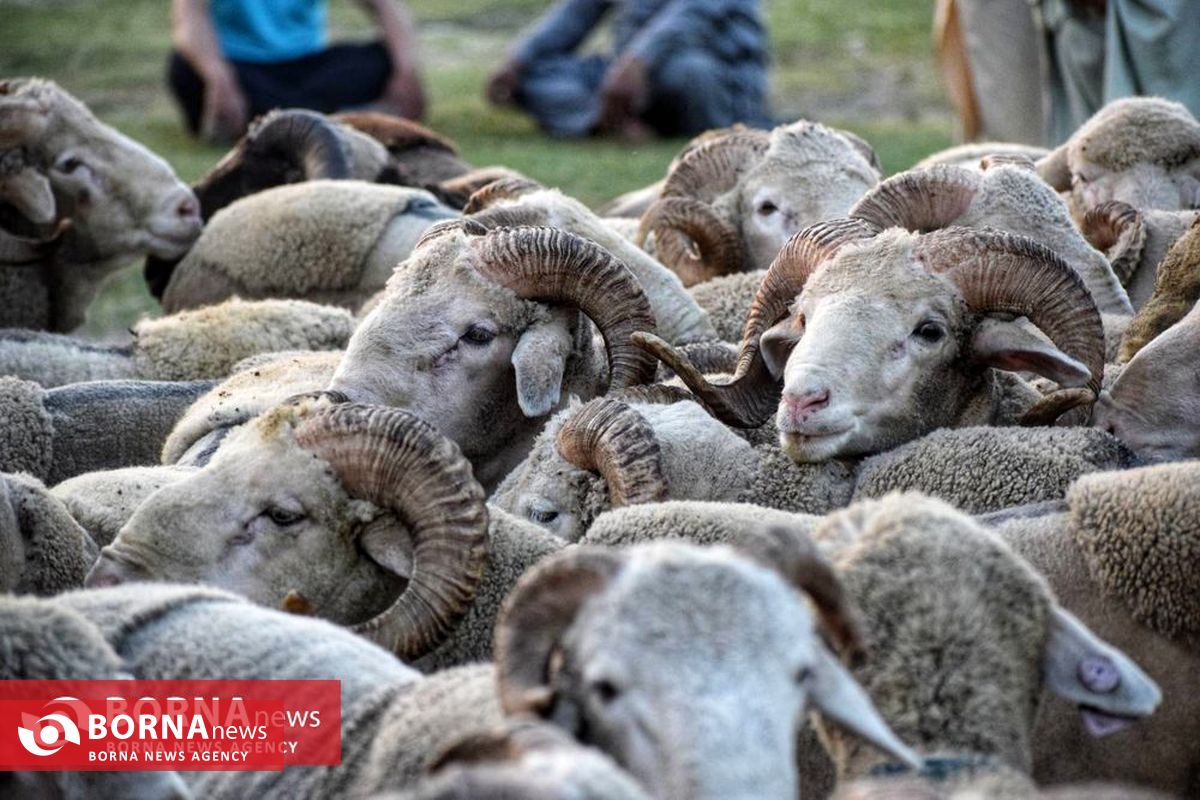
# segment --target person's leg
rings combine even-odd
[[[971,80],[981,123],[981,139],[1039,144],[1043,135],[1042,109],[1040,96],[1042,75],[1039,44],[1029,0],[959,0],[958,6],[970,65]]]
[[[738,107],[733,89],[734,82],[728,65],[705,51],[693,49],[682,51],[663,61],[650,75],[650,103],[642,118],[660,133],[666,135],[694,135],[709,129],[729,126],[738,121]]]
[[[1135,95],[1157,95],[1183,103],[1194,114],[1200,114],[1200,50],[1194,41],[1200,28],[1200,4],[1192,0],[1109,0],[1107,21],[1104,101]]]
[[[1046,54],[1045,66],[1047,71],[1043,108],[1046,127],[1046,144],[1052,147],[1063,142],[1103,104],[1104,36],[1104,15],[1086,8],[1077,8],[1064,0],[1043,0],[1041,7],[1041,21],[1044,31]]]
[[[367,105],[381,97],[391,71],[391,62],[385,48],[379,42],[360,45],[336,45],[314,54],[287,61],[270,64],[234,62],[239,82],[245,92],[252,116],[257,116],[274,108],[305,108],[327,113]]]
[[[201,77],[187,60],[177,52],[172,51],[168,58],[167,71],[167,84],[181,110],[188,131],[194,135],[199,134],[204,102],[205,86]]]
[[[523,67],[520,82],[514,95],[517,105],[533,117],[541,128],[552,135],[574,137],[585,136],[594,131],[599,121],[601,107],[599,91],[608,63],[598,55],[582,58],[571,56],[554,56],[535,61]]]

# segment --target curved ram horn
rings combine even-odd
[[[734,226],[719,216],[708,203],[689,197],[663,197],[654,203],[641,219],[636,240],[638,246],[644,246],[649,235],[655,232],[658,259],[678,275],[685,286],[691,286],[725,274],[742,271],[748,263],[740,233]],[[683,235],[663,235],[667,232]]]
[[[769,418],[777,406],[780,390],[779,382],[769,373],[761,353],[759,339],[766,330],[784,318],[809,276],[822,264],[846,244],[870,238],[878,231],[863,220],[841,219],[813,225],[792,237],[782,249],[764,277],[754,300],[745,326],[735,374],[727,384],[713,384],[672,346],[654,336],[636,335],[634,341],[670,367],[712,412],[717,418],[732,426],[747,428],[757,427]]]
[[[419,418],[397,409],[343,403],[317,412],[296,427],[296,442],[328,463],[349,494],[392,511],[412,536],[412,574],[403,592],[385,611],[354,629],[407,661],[417,659],[441,643],[471,606],[488,558],[488,515],[482,489],[473,477],[469,463],[455,444]]]
[[[881,230],[892,227],[898,227],[917,232],[927,232],[948,226],[967,211],[979,188],[980,178],[978,173],[961,167],[946,165],[938,165],[927,169],[911,170],[889,178],[868,191],[850,211],[849,216],[867,221]]]
[[[652,332],[655,328],[655,320],[644,291],[629,269],[601,247],[581,237],[559,230],[540,227],[498,228],[469,241],[477,255],[475,267],[484,276],[512,290],[522,298],[544,302],[569,304],[579,309],[594,322],[604,339],[610,367],[609,390],[651,382],[657,370],[654,359],[631,343],[631,335],[637,332]],[[463,221],[463,231],[481,230],[484,226]]]
[[[1128,285],[1139,265],[1147,234],[1145,223],[1140,211],[1122,201],[1108,201],[1087,211],[1081,227],[1083,235],[1093,247],[1105,254],[1122,285]]]
[[[1105,343],[1101,318],[1090,293],[1077,274],[1054,252],[1028,238],[992,230],[977,231],[960,228],[948,228],[925,235],[919,239],[915,254],[930,272],[944,274],[954,282],[970,307],[978,313],[998,312],[1026,317],[1063,352],[1082,362],[1091,373],[1087,388],[1098,395],[1104,367]]]
[[[643,416],[625,403],[606,397],[591,400],[577,411],[559,430],[556,441],[558,450],[564,459],[580,469],[597,472],[604,478],[614,507],[664,501],[667,497],[667,487],[662,468],[660,447],[652,427]]]
[[[471,194],[463,208],[463,214],[474,214],[501,200],[516,198],[543,188],[540,184],[527,178],[517,177],[503,177],[485,184]]]

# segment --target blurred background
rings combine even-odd
[[[936,76],[931,39],[934,0],[765,0],[771,42],[773,111],[781,121],[805,117],[852,130],[875,146],[888,173],[903,169],[927,154],[952,144],[957,123]],[[682,140],[661,140],[638,146],[596,139],[561,141],[543,136],[526,116],[488,106],[482,95],[486,74],[501,61],[514,36],[549,5],[548,0],[407,0],[418,25],[421,63],[429,100],[426,124],[454,140],[467,160],[478,165],[504,164],[593,205],[661,178]],[[224,151],[188,137],[163,82],[170,30],[168,0],[0,0],[0,29],[5,35],[0,54],[0,76],[47,76],[87,103],[99,117],[165,157],[185,181],[192,181],[211,167]],[[92,307],[82,335],[109,337],[123,333],[136,320],[159,310],[142,283],[140,262],[119,273]],[[330,5],[330,40],[372,38],[373,29],[358,5],[350,0],[334,0]]]

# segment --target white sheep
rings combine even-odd
[[[83,323],[87,309],[105,279],[132,258],[148,252],[169,259],[183,254],[201,232],[198,201],[163,159],[101,122],[80,102],[52,82],[38,79],[0,80],[0,193],[15,212],[0,227],[0,326],[69,331]],[[19,163],[3,154],[21,148]]]
[[[0,373],[35,382],[47,388],[85,381],[121,379],[176,381],[222,378],[230,374],[237,363],[253,355],[289,350],[332,350],[344,348],[354,328],[354,319],[346,309],[295,300],[266,300],[249,302],[234,298],[219,304],[140,321],[131,329],[134,339],[129,344],[105,345],[64,335],[18,330],[0,331]]]

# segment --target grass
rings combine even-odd
[[[771,35],[773,108],[782,120],[805,116],[855,131],[876,146],[886,170],[895,171],[952,142],[953,124],[934,75],[928,38],[934,0],[764,0]],[[422,56],[430,101],[429,125],[455,140],[466,158],[477,164],[504,164],[594,204],[658,179],[681,142],[668,140],[634,147],[606,141],[560,141],[547,138],[520,114],[488,108],[481,96],[483,81],[519,30],[547,6],[546,0],[407,0],[420,28]],[[0,30],[5,31],[5,45],[0,51],[0,76],[39,75],[52,78],[90,105],[99,117],[163,155],[185,180],[195,180],[223,154],[186,136],[162,82],[169,45],[169,16],[167,0],[0,0]],[[93,307],[84,334],[110,337],[157,308],[142,286],[139,269],[132,265],[113,280]],[[331,0],[332,38],[364,38],[371,35],[370,24],[351,0]]]

